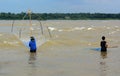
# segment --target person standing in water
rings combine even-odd
[[[31,54],[32,53],[36,53],[37,48],[36,45],[36,41],[34,37],[33,36],[29,37],[31,38],[29,44]]]
[[[107,48],[108,46],[106,41],[105,40],[105,36],[102,36],[102,40],[100,44],[101,48],[101,52],[107,52]]]

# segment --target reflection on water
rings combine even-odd
[[[30,53],[28,64],[30,64],[31,68],[30,66],[28,76],[37,76],[37,69],[36,65],[37,67],[36,62],[36,53]]]
[[[35,64],[36,57],[36,53],[30,53],[29,60],[29,62],[27,63],[31,64]]]
[[[103,59],[107,58],[107,52],[101,52],[101,56]]]
[[[100,76],[107,76],[107,64],[105,59],[107,58],[107,52],[101,52],[101,56],[100,67],[101,73],[100,71]]]

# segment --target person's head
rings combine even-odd
[[[102,36],[102,40],[105,40],[105,36]]]
[[[34,39],[34,37],[32,36],[30,38],[32,42]]]

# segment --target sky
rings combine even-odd
[[[16,13],[25,12],[30,9],[32,12],[37,13],[120,13],[120,0],[0,0],[0,12],[9,12]]]

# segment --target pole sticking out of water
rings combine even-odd
[[[41,31],[42,35],[44,35],[43,28],[41,21],[40,20],[42,19],[37,13],[37,15],[39,18],[38,22],[39,20]]]
[[[15,20],[13,20],[12,25],[11,32],[13,32],[14,24]]]
[[[50,38],[52,38],[52,36],[48,26],[47,27],[49,34]]]
[[[42,36],[44,34],[43,31],[43,27],[41,21],[39,20],[41,30]]]
[[[20,27],[19,34],[19,38],[21,38],[22,30]]]
[[[32,29],[33,31],[32,27],[31,16],[31,10],[28,10],[28,13],[30,20],[29,19],[30,25],[30,36],[32,36]]]

